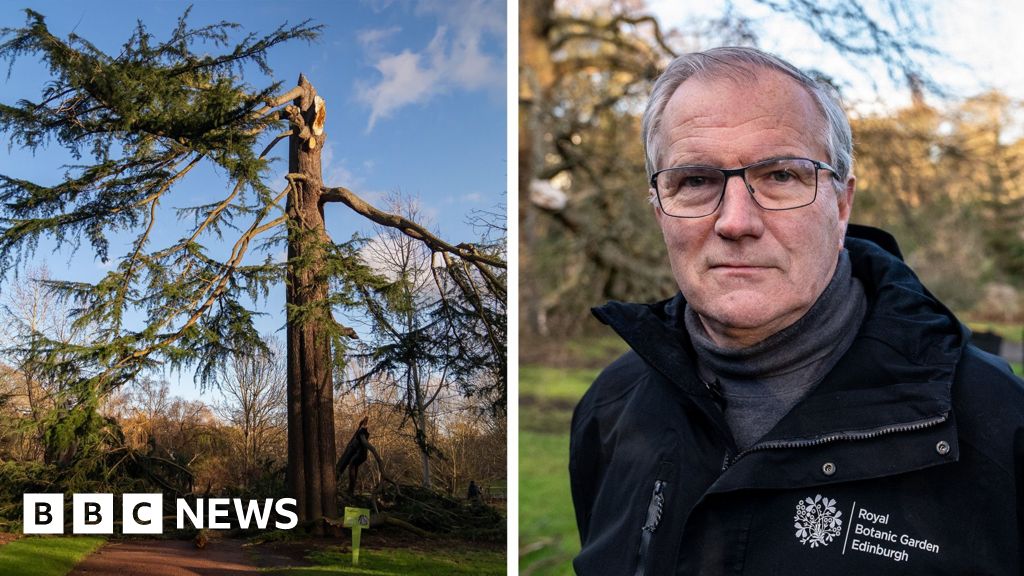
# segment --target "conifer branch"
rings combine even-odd
[[[491,270],[477,261],[470,261],[485,280],[488,286],[493,293],[503,300],[508,296],[504,285],[496,278]]]
[[[135,351],[118,362],[113,369],[118,369],[137,359],[147,356],[155,350],[165,348],[179,339],[199,320],[224,292],[230,279],[238,267],[242,259],[247,253],[250,241],[259,234],[283,222],[285,218],[281,217],[264,225],[259,225],[273,206],[277,206],[278,202],[287,194],[291,187],[290,185],[286,190],[280,193],[271,204],[266,205],[247,231],[241,235],[232,248],[231,256],[223,266],[223,271],[220,276],[212,279],[206,283],[207,287],[214,286],[203,303],[193,310],[190,316],[175,332],[156,343]],[[199,303],[207,289],[203,289],[192,301],[192,307]],[[178,315],[170,314],[165,317],[164,325]]]
[[[268,113],[293,100],[301,96],[305,90],[303,86],[296,86],[284,94],[267,101],[265,106],[260,109],[253,112],[253,117],[265,117]]]
[[[419,224],[400,215],[393,214],[382,211],[371,205],[351,191],[343,187],[323,187],[319,200],[321,205],[328,202],[341,202],[348,206],[356,212],[381,225],[397,229],[412,238],[422,241],[433,251],[453,254],[465,260],[477,262],[504,269],[507,265],[504,260],[481,253],[476,247],[470,244],[461,244],[454,246],[432,234]]]
[[[483,300],[469,271],[466,260],[460,261],[465,277],[465,282],[461,281],[456,273],[451,275],[468,299],[473,305],[477,315],[485,326],[490,344],[495,352],[500,354],[501,350],[497,343],[494,333],[494,329],[487,317],[483,304]],[[442,254],[447,266],[451,267],[453,265],[448,254]]]
[[[154,328],[158,331],[171,322],[181,314],[194,309],[205,292],[212,286],[216,284],[220,286],[226,283],[227,275],[233,272],[244,253],[236,258],[235,255],[243,241],[246,249],[250,238],[254,237],[287,221],[287,216],[281,216],[263,225],[259,224],[272,207],[279,206],[281,201],[290,191],[293,185],[290,185],[264,207],[263,212],[251,225],[249,231],[241,236],[233,246],[231,256],[226,263],[222,263],[210,260],[205,260],[206,264],[215,266],[225,270],[224,275],[220,277],[216,276],[205,281],[200,289],[196,290],[197,297],[191,300],[189,304],[166,314],[163,320]],[[192,267],[192,261],[190,261],[178,276],[179,281],[187,277]],[[202,315],[195,316],[189,325],[193,324]],[[179,330],[179,337],[186,327],[186,326]]]
[[[141,250],[152,230],[155,222],[156,217],[155,212],[159,197],[167,191],[173,184],[186,176],[202,159],[204,155],[197,155],[187,166],[170,178],[165,181],[163,185],[152,194],[136,203],[134,207],[141,207],[148,203],[150,207],[149,224],[144,232],[136,243],[135,251],[129,259],[129,266],[126,275],[126,280],[131,277],[132,270]]]
[[[196,228],[188,239],[160,253],[160,256],[167,256],[196,241],[199,236],[231,203],[247,182],[246,180],[239,180],[228,197],[224,198],[207,216],[201,224]],[[262,160],[282,140],[287,137],[290,133],[286,133],[276,136],[275,139],[267,145],[258,158]],[[275,200],[274,205],[278,204]]]
[[[207,216],[201,224],[194,230],[192,234],[183,244],[190,244],[195,241],[204,230],[226,209],[238,194],[246,183],[244,180],[239,180],[233,188],[231,193],[218,204],[213,210],[209,212]]]
[[[254,232],[253,236],[257,236],[262,233],[275,227],[279,226],[287,221],[287,215],[283,215],[263,225],[258,227]]]

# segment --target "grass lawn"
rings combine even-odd
[[[533,396],[539,399],[572,401],[573,405],[580,398],[600,371],[593,369],[579,369],[553,368],[535,365],[522,365],[519,371],[519,396]]]
[[[616,334],[609,330],[598,336],[572,340],[566,343],[566,348],[572,360],[571,366],[582,366],[602,368],[629,349],[628,345]]]
[[[308,557],[316,566],[296,568],[283,568],[268,569],[270,573],[291,576],[345,575],[390,576],[434,576],[439,575],[464,576],[497,576],[506,574],[506,559],[503,551],[436,550],[424,551],[404,549],[393,549],[379,550],[362,548],[360,552],[360,564],[353,567],[351,553],[332,550],[315,552]]]
[[[569,430],[574,406],[597,374],[597,370],[581,369],[568,369],[532,366],[521,366],[520,371],[520,429],[524,430],[554,434],[566,434]]]
[[[106,539],[99,537],[24,537],[0,547],[0,574],[24,576],[62,576],[71,570],[78,562],[101,546]]]
[[[530,568],[535,576],[572,575],[571,559],[579,552],[579,541],[571,499],[567,467],[569,438],[568,433],[558,435],[521,431],[519,439],[519,474],[520,478],[519,507],[519,550],[528,552],[520,558],[520,571]]]
[[[521,553],[520,570],[536,576],[553,576],[572,575],[571,559],[578,553],[579,545],[569,487],[568,468],[569,428],[573,407],[599,372],[595,369],[565,369],[525,365],[520,368],[519,507],[519,545]]]

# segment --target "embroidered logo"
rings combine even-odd
[[[797,502],[794,520],[795,534],[802,544],[810,543],[811,549],[820,545],[826,546],[832,542],[834,538],[840,535],[842,531],[842,511],[836,510],[836,500],[823,497],[819,493],[813,499],[809,497]]]

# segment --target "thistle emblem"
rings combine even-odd
[[[796,513],[794,517],[796,532],[795,534],[802,544],[810,543],[810,547],[814,548],[820,545],[826,546],[832,542],[834,538],[840,535],[842,530],[842,512],[836,509],[836,500],[823,497],[819,494],[812,498],[808,497],[796,503]]]

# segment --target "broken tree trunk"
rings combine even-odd
[[[330,336],[333,320],[328,302],[329,279],[324,264],[326,233],[320,199],[322,184],[321,154],[326,136],[323,129],[326,112],[323,100],[304,76],[300,75],[298,85],[302,92],[289,108],[292,131],[289,142],[289,179],[292,186],[287,198],[289,264],[287,274],[286,300],[288,309],[287,338],[288,477],[289,493],[296,500],[299,519],[303,522],[338,516],[335,467],[336,455],[333,412],[332,355]]]

